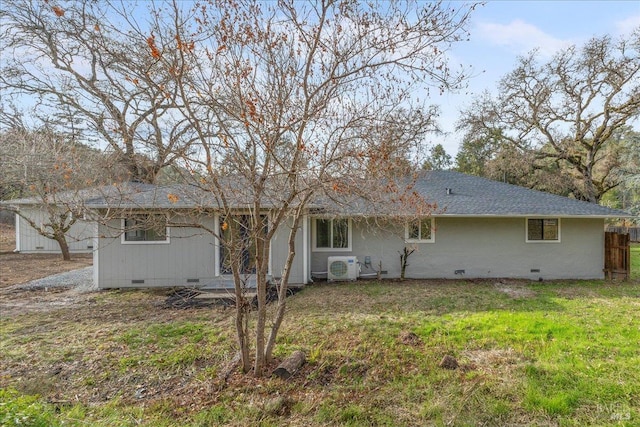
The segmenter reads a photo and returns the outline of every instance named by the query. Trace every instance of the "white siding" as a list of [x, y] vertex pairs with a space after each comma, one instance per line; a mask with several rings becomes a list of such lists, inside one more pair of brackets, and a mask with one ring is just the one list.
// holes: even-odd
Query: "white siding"
[[[60, 247], [56, 241], [43, 236], [24, 219], [16, 214], [16, 234], [17, 249], [23, 253], [60, 253]], [[67, 242], [72, 253], [90, 253], [93, 249], [93, 237], [95, 229], [93, 223], [80, 220], [73, 224], [67, 234]], [[39, 225], [46, 221], [46, 212], [36, 207], [23, 207], [20, 212], [34, 221], [34, 222]]]
[[[271, 247], [271, 273], [274, 278], [278, 278], [282, 276], [284, 264], [288, 254], [288, 240], [291, 229], [292, 221], [288, 221], [279, 227], [275, 235]], [[289, 283], [294, 284], [300, 284], [304, 283], [303, 267], [304, 261], [303, 240], [303, 228], [301, 224], [296, 233], [295, 248], [295, 255], [289, 279]]]
[[[552, 279], [569, 278], [582, 279], [603, 278], [604, 250], [603, 219], [585, 219], [563, 218], [561, 222], [561, 241], [557, 243], [527, 243], [525, 237], [525, 218], [441, 218], [436, 218], [435, 243], [405, 244], [417, 249], [408, 259], [407, 278], [477, 278], [504, 277], [538, 279]], [[405, 247], [404, 236], [404, 225], [381, 227], [361, 223], [354, 223], [352, 252], [348, 254], [342, 252], [334, 255], [356, 255], [362, 264], [366, 255], [370, 256], [374, 269], [382, 262], [382, 270], [389, 272], [382, 277], [395, 278], [400, 276], [400, 251]], [[312, 252], [311, 271], [326, 271], [327, 257], [335, 254], [324, 252]], [[464, 270], [464, 274], [455, 274], [455, 270]]]

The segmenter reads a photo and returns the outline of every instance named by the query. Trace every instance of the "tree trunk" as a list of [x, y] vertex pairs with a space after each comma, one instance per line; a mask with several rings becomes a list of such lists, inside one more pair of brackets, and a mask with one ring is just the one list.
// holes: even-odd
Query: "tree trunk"
[[256, 353], [254, 367], [254, 376], [259, 377], [264, 375], [265, 359], [265, 340], [266, 318], [266, 302], [267, 272], [268, 264], [267, 260], [269, 255], [268, 242], [261, 237], [256, 239], [256, 280], [258, 308], [256, 330]]
[[59, 246], [62, 254], [63, 260], [67, 261], [71, 261], [71, 256], [69, 247], [67, 241], [66, 243], [66, 238], [63, 233], [62, 235], [57, 235], [56, 234], [55, 239]]
[[259, 273], [257, 279], [257, 293], [258, 307], [256, 329], [256, 343], [254, 367], [254, 375], [260, 378], [263, 374], [265, 363], [265, 336], [266, 314], [266, 281], [264, 276]]
[[300, 220], [300, 212], [298, 212], [294, 220], [294, 222], [289, 235], [288, 244], [289, 253], [285, 263], [282, 277], [279, 285], [278, 286], [278, 304], [274, 321], [270, 333], [265, 352], [266, 363], [271, 363], [273, 351], [279, 329], [283, 321], [286, 310], [286, 301], [288, 284], [291, 268], [295, 255], [295, 240]]
[[243, 373], [247, 373], [250, 369], [250, 361], [248, 337], [248, 319], [249, 303], [245, 297], [239, 270], [239, 266], [234, 262], [232, 265], [232, 271], [234, 279], [234, 283], [236, 310], [236, 317], [235, 321], [236, 331], [240, 355], [241, 357], [241, 364]]

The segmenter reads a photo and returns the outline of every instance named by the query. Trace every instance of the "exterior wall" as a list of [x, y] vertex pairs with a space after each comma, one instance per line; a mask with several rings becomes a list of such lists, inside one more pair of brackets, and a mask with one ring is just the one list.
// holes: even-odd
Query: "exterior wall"
[[[169, 243], [157, 243], [121, 244], [121, 219], [113, 219], [108, 224], [99, 226], [99, 245], [94, 257], [94, 278], [99, 288], [150, 287], [169, 287], [178, 286], [220, 288], [228, 288], [233, 286], [232, 278], [228, 275], [216, 275], [219, 256], [215, 237], [206, 230], [190, 227], [171, 227], [169, 231]], [[271, 269], [273, 277], [280, 277], [288, 249], [287, 244], [289, 227], [284, 226], [276, 235], [271, 247], [272, 254]], [[303, 270], [302, 263], [303, 243], [302, 232], [296, 238], [296, 256], [290, 280], [292, 284], [303, 283]], [[199, 223], [213, 230], [216, 221], [213, 217], [201, 218]], [[186, 217], [174, 218], [172, 222], [193, 223]]]
[[[556, 279], [567, 278], [584, 279], [603, 278], [604, 254], [604, 221], [600, 219], [561, 219], [561, 242], [546, 242], [526, 243], [526, 218], [456, 218], [436, 217], [435, 243], [405, 244], [417, 249], [408, 259], [406, 278], [501, 278]], [[380, 227], [353, 222], [352, 252], [311, 252], [311, 271], [327, 271], [327, 257], [333, 255], [356, 255], [362, 264], [365, 256], [370, 256], [372, 265], [376, 269], [382, 260], [382, 270], [388, 272], [381, 277], [396, 278], [400, 277], [400, 260], [399, 253], [405, 246], [403, 225]], [[363, 268], [363, 273], [372, 272]], [[457, 269], [465, 272], [456, 274]]]
[[[187, 227], [171, 227], [169, 243], [163, 244], [151, 243], [121, 244], [121, 219], [112, 219], [108, 224], [99, 226], [99, 246], [94, 259], [94, 268], [98, 269], [94, 277], [98, 282], [98, 288], [131, 287], [166, 287], [179, 286], [202, 287], [215, 279], [215, 255], [213, 235], [205, 230]], [[213, 227], [214, 221], [212, 217], [201, 220], [204, 226]], [[181, 219], [171, 218], [177, 222]], [[134, 283], [138, 281], [145, 281], [142, 283]], [[187, 222], [186, 217], [181, 220]]]
[[[284, 264], [289, 253], [288, 242], [289, 234], [291, 230], [292, 221], [288, 221], [279, 228], [274, 237], [271, 247], [271, 273], [274, 278], [279, 278], [282, 276]], [[301, 225], [297, 231], [295, 245], [295, 254], [289, 279], [289, 284], [304, 284], [304, 267], [303, 259], [304, 255], [303, 234], [303, 228]]]
[[[24, 219], [16, 214], [16, 250], [22, 253], [61, 253], [59, 245], [55, 240], [49, 239], [43, 236]], [[90, 253], [93, 249], [93, 238], [95, 227], [93, 223], [82, 221], [77, 221], [70, 229], [67, 235], [67, 242], [71, 253]], [[36, 224], [41, 224], [46, 221], [46, 212], [35, 207], [23, 207], [20, 212], [36, 222]]]

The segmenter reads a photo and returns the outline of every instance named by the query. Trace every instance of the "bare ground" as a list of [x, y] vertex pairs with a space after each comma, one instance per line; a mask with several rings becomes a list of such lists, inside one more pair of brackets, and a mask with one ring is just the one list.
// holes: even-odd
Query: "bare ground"
[[72, 261], [63, 261], [61, 255], [53, 254], [21, 254], [12, 252], [15, 247], [15, 230], [13, 226], [5, 224], [0, 224], [0, 289], [27, 282], [59, 273], [74, 270], [92, 265], [92, 254], [72, 254]]
[[0, 223], [0, 253], [9, 252], [13, 251], [15, 248], [15, 230], [14, 226], [4, 223]]

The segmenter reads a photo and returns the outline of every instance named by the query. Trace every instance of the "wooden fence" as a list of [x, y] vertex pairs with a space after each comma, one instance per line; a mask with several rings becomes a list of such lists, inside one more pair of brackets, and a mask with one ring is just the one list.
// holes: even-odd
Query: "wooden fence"
[[631, 242], [640, 242], [640, 227], [633, 227], [611, 226], [607, 226], [606, 229], [607, 232], [614, 232], [620, 234], [629, 234]]
[[629, 234], [621, 234], [613, 232], [605, 232], [605, 269], [604, 267], [605, 276], [610, 279], [615, 279], [620, 278], [624, 280], [628, 279], [630, 276], [630, 241]]

